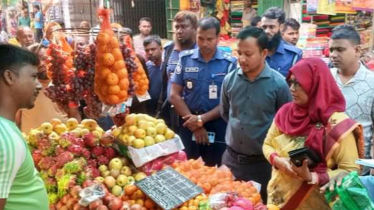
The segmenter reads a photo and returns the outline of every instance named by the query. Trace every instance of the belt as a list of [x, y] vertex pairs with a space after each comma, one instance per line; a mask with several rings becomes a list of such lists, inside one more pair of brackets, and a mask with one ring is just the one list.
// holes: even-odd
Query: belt
[[264, 155], [253, 155], [249, 156], [241, 154], [238, 153], [234, 151], [231, 147], [227, 147], [227, 150], [232, 157], [237, 160], [238, 163], [242, 163], [245, 164], [249, 163], [262, 162], [267, 161]]
[[205, 113], [206, 112], [196, 111], [191, 111], [192, 114], [197, 115], [201, 115]]

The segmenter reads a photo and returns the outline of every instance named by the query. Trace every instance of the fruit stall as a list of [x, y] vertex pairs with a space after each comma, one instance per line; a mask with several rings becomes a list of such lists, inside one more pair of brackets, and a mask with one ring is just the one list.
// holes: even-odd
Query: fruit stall
[[[129, 36], [121, 37], [121, 44], [110, 27], [108, 10], [99, 10], [99, 15], [104, 17], [103, 24], [94, 44], [71, 47], [66, 41], [66, 34], [60, 32], [56, 33], [54, 43], [50, 44], [48, 49], [47, 70], [51, 84], [46, 90], [47, 96], [63, 110], [79, 106], [80, 101], [85, 100], [84, 112], [89, 118], [81, 121], [71, 118], [64, 122], [54, 118], [25, 134], [35, 165], [46, 186], [51, 210], [168, 210], [172, 209], [185, 210], [208, 210], [213, 209], [250, 210], [279, 209], [273, 205], [264, 206], [259, 192], [259, 185], [254, 182], [236, 181], [228, 167], [207, 167], [202, 160], [187, 159], [181, 139], [165, 124], [164, 120], [143, 114], [129, 113], [128, 109], [134, 96], [146, 101], [149, 81], [132, 47], [132, 41]], [[101, 116], [112, 116], [115, 126], [105, 132], [96, 121]]]

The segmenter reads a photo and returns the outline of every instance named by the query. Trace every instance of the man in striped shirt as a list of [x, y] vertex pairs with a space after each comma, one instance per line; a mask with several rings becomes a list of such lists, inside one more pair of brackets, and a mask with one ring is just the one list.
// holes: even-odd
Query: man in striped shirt
[[16, 113], [20, 109], [28, 109], [33, 108], [35, 99], [37, 98], [38, 94], [42, 87], [38, 80], [37, 74], [38, 72], [37, 67], [40, 61], [36, 55], [19, 47], [6, 44], [0, 44], [0, 127], [0, 210], [49, 210], [47, 193], [44, 184], [35, 167], [31, 154], [23, 137], [20, 131], [14, 122]]

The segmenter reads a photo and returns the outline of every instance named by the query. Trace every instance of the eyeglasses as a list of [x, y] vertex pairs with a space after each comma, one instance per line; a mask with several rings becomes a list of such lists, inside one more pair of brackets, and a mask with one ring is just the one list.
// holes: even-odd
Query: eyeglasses
[[288, 79], [288, 83], [291, 89], [292, 86], [295, 90], [300, 87], [300, 83], [296, 80], [294, 80], [290, 79], [289, 81]]

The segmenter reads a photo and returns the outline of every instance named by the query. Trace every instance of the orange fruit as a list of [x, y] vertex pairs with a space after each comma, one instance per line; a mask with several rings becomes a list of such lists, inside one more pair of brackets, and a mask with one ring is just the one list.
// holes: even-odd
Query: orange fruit
[[103, 53], [99, 59], [100, 63], [100, 64], [108, 66], [113, 65], [113, 64], [115, 61], [115, 60], [114, 56], [110, 53], [104, 53], [104, 55]]
[[125, 62], [122, 60], [117, 60], [113, 65], [114, 70], [119, 70], [125, 68]]
[[100, 45], [105, 45], [109, 43], [111, 39], [110, 40], [111, 36], [110, 38], [109, 34], [103, 33], [99, 33], [96, 39], [97, 43]]
[[156, 207], [156, 206], [155, 202], [149, 199], [147, 199], [146, 201], [145, 199], [144, 206], [145, 207], [148, 209], [151, 209], [155, 207]]
[[97, 51], [101, 53], [102, 54], [106, 53], [110, 53], [111, 51], [111, 49], [106, 46], [108, 45], [103, 45], [99, 44], [98, 46], [97, 44]]
[[111, 73], [107, 75], [105, 79], [106, 83], [106, 84], [111, 85], [117, 85], [119, 80], [118, 76], [114, 73]]
[[100, 67], [101, 68], [97, 69], [98, 75], [100, 78], [106, 78], [107, 75], [111, 73], [112, 73], [110, 69], [104, 66], [100, 66]]
[[112, 85], [114, 86], [109, 86], [108, 91], [109, 94], [114, 95], [118, 94], [121, 90], [121, 88], [117, 85]]
[[100, 93], [104, 96], [108, 94], [108, 86], [106, 85], [102, 85], [100, 88]]
[[256, 193], [252, 195], [252, 199], [253, 198], [255, 203], [257, 203], [261, 201], [261, 195], [258, 193]]
[[117, 60], [123, 60], [123, 58], [121, 50], [118, 48], [117, 48], [113, 50], [112, 53], [116, 61]]
[[141, 199], [145, 198], [145, 194], [140, 190], [139, 189], [133, 194], [135, 195], [137, 199]]
[[197, 210], [199, 208], [195, 206], [191, 206], [187, 208], [189, 209], [187, 210]]
[[126, 100], [128, 96], [128, 94], [127, 90], [121, 90], [121, 92], [120, 90], [118, 94], [117, 94], [120, 99], [122, 99]]
[[138, 204], [143, 207], [144, 205], [144, 200], [142, 199], [138, 199], [134, 202], [137, 204]]
[[121, 90], [127, 90], [129, 86], [129, 80], [126, 78], [121, 79], [118, 83], [119, 87], [120, 85]]
[[106, 102], [111, 105], [114, 105], [120, 103], [119, 97], [116, 95], [107, 95], [106, 98]]
[[124, 78], [128, 78], [128, 74], [127, 69], [123, 68], [121, 69], [120, 69], [115, 72], [120, 80]]
[[207, 194], [209, 194], [211, 190], [211, 185], [210, 184], [206, 182], [205, 184], [204, 182], [202, 189], [203, 187], [204, 192]]
[[120, 48], [119, 47], [119, 43], [116, 37], [114, 35], [112, 38], [111, 36], [110, 43], [109, 41], [108, 46], [112, 49]]

